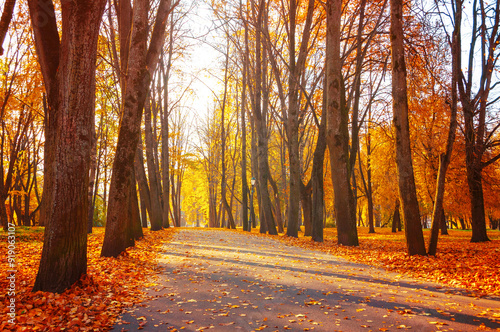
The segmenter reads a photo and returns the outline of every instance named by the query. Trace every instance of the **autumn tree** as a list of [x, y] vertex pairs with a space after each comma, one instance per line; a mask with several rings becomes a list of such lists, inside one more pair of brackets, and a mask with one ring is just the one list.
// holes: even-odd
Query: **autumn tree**
[[327, 2], [326, 8], [327, 16], [327, 33], [326, 40], [327, 44], [326, 55], [327, 105], [327, 140], [330, 156], [331, 175], [334, 188], [335, 198], [335, 206], [338, 234], [338, 243], [343, 245], [358, 246], [358, 241], [355, 218], [354, 199], [349, 180], [348, 159], [348, 146], [349, 142], [348, 125], [348, 115], [344, 104], [343, 89], [340, 55], [340, 33], [341, 23], [342, 1], [337, 0]]
[[[491, 113], [496, 98], [493, 89], [498, 86], [499, 81], [494, 74], [499, 56], [497, 47], [500, 42], [500, 1], [489, 3], [483, 0], [473, 1], [470, 14], [472, 23], [466, 69], [461, 66], [458, 83], [459, 99], [461, 104], [464, 122], [466, 168], [467, 180], [471, 205], [471, 211], [472, 233], [471, 242], [481, 242], [489, 240], [486, 230], [486, 216], [485, 212], [482, 174], [484, 169], [500, 159], [500, 154], [492, 154], [492, 149], [500, 143], [495, 134], [500, 126], [496, 115]], [[462, 11], [463, 1], [456, 1], [454, 8], [458, 11]], [[462, 49], [462, 36], [458, 35], [456, 43], [458, 50]], [[479, 76], [479, 82], [474, 76]]]
[[96, 54], [100, 23], [106, 1], [100, 0], [61, 2], [61, 38], [59, 34], [54, 6], [51, 0], [28, 0], [35, 41], [36, 50], [44, 81], [48, 105], [45, 130], [45, 150], [43, 203], [40, 218], [45, 227], [45, 236], [40, 265], [34, 287], [34, 291], [63, 292], [86, 273], [87, 261], [87, 214], [88, 210], [87, 191], [89, 174], [92, 126], [94, 126], [94, 105]]
[[[121, 45], [130, 45], [129, 49], [123, 48], [122, 52], [128, 52], [128, 56], [124, 58], [125, 66], [123, 62], [121, 67], [127, 69], [126, 81], [124, 85], [122, 101], [123, 105], [122, 114], [113, 170], [113, 176], [111, 181], [106, 229], [101, 255], [117, 257], [130, 244], [129, 231], [134, 224], [129, 211], [131, 187], [136, 185], [132, 180], [134, 160], [140, 131], [140, 121], [152, 78], [157, 66], [164, 41], [166, 24], [168, 16], [176, 4], [169, 0], [163, 0], [158, 3], [152, 31], [150, 31], [149, 16], [149, 1], [135, 1], [132, 20], [128, 17], [131, 5], [126, 1], [120, 2], [120, 7], [117, 11], [127, 8], [128, 12], [121, 12], [121, 17], [127, 24], [121, 27], [124, 33], [119, 35], [124, 41]], [[129, 33], [131, 34], [130, 43], [125, 42]], [[160, 224], [152, 229], [157, 230], [161, 229], [161, 219]]]
[[392, 73], [393, 114], [396, 139], [396, 161], [398, 172], [399, 190], [403, 212], [408, 254], [413, 255], [425, 255], [426, 251], [420, 219], [420, 215], [417, 197], [414, 177], [410, 144], [410, 136], [408, 118], [408, 107], [406, 73], [403, 25], [403, 4], [402, 0], [391, 0], [391, 29]]

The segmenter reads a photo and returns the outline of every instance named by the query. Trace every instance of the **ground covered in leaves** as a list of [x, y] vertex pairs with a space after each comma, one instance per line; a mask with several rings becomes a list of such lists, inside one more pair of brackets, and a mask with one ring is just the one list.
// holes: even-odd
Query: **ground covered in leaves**
[[[449, 235], [440, 235], [437, 255], [427, 257], [417, 256], [409, 257], [406, 253], [406, 245], [404, 232], [392, 233], [390, 228], [376, 228], [376, 234], [368, 234], [368, 228], [358, 228], [360, 247], [349, 247], [337, 245], [336, 228], [327, 228], [324, 232], [325, 241], [321, 243], [314, 242], [308, 237], [303, 237], [303, 233], [299, 233], [299, 239], [279, 235], [280, 240], [288, 244], [318, 250], [343, 257], [349, 260], [384, 268], [391, 271], [464, 289], [478, 296], [483, 296], [487, 295], [500, 296], [500, 231], [489, 231], [488, 235], [491, 241], [483, 243], [470, 243], [471, 231], [449, 230]], [[424, 229], [425, 240], [428, 244], [429, 231]], [[253, 230], [254, 234], [259, 230]]]
[[145, 296], [143, 289], [148, 286], [156, 272], [157, 265], [156, 260], [157, 254], [161, 251], [163, 243], [169, 240], [173, 233], [173, 229], [154, 232], [145, 229], [145, 238], [136, 242], [136, 247], [127, 249], [127, 253], [117, 259], [99, 257], [104, 235], [104, 228], [94, 228], [94, 232], [88, 237], [88, 264], [87, 275], [70, 289], [61, 294], [56, 294], [45, 292], [31, 292], [37, 273], [43, 242], [43, 228], [28, 229], [23, 227], [16, 227], [16, 247], [15, 251], [17, 264], [15, 297], [16, 309], [15, 325], [9, 323], [7, 314], [9, 309], [7, 305], [11, 297], [7, 295], [8, 283], [7, 247], [6, 232], [0, 232], [0, 258], [0, 290], [0, 331], [83, 331], [90, 330], [101, 331], [109, 329], [113, 324], [115, 319], [125, 307], [129, 307], [144, 300]]

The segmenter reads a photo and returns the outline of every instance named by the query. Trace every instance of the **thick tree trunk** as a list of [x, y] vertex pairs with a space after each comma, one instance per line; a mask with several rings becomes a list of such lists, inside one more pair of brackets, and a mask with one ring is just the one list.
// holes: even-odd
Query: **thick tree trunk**
[[405, 225], [405, 232], [407, 244], [407, 250], [409, 255], [426, 255], [426, 251], [421, 224], [413, 170], [408, 117], [407, 85], [402, 20], [403, 22], [403, 4], [402, 0], [391, 0], [391, 31], [390, 35], [392, 51], [392, 84], [393, 106], [393, 113], [396, 138], [396, 161], [399, 179], [398, 183], [403, 212], [403, 217]]
[[343, 245], [354, 246], [359, 245], [356, 224], [356, 218], [354, 209], [354, 199], [349, 181], [350, 175], [348, 168], [349, 157], [348, 152], [349, 137], [348, 128], [348, 115], [344, 105], [342, 93], [342, 79], [340, 55], [340, 29], [342, 0], [333, 0], [327, 2], [326, 10], [327, 12], [327, 29], [326, 68], [327, 90], [327, 142], [330, 153], [331, 173], [335, 196], [335, 205], [338, 233], [338, 243]]
[[40, 217], [46, 226], [41, 260], [33, 291], [63, 292], [87, 272], [87, 244], [88, 192], [92, 126], [94, 126], [94, 102], [97, 41], [100, 24], [106, 0], [78, 0], [61, 3], [62, 17], [62, 33], [60, 42], [52, 1], [30, 0], [29, 5], [35, 39], [35, 44], [48, 98], [48, 108], [46, 123], [44, 195], [44, 204]]
[[486, 218], [484, 206], [484, 201], [482, 183], [482, 177], [480, 168], [473, 165], [467, 165], [467, 177], [469, 189], [469, 194], [471, 201], [471, 219], [472, 233], [471, 242], [482, 242], [489, 241], [486, 228]]

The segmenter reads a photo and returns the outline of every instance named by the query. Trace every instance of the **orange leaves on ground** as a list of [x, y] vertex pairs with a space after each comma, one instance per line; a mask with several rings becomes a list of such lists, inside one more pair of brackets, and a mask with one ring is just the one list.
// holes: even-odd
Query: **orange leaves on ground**
[[[169, 240], [173, 233], [173, 229], [154, 232], [144, 229], [145, 237], [136, 243], [135, 247], [127, 249], [127, 252], [116, 259], [99, 257], [104, 235], [104, 229], [94, 228], [94, 233], [88, 236], [88, 262], [87, 275], [69, 289], [61, 294], [45, 292], [30, 292], [33, 287], [40, 259], [44, 232], [24, 232], [16, 237], [16, 258], [17, 262], [15, 303], [16, 307], [15, 325], [9, 323], [7, 303], [10, 299], [5, 291], [0, 293], [1, 310], [0, 315], [0, 330], [23, 331], [58, 331], [63, 329], [67, 331], [101, 331], [109, 329], [113, 324], [116, 318], [124, 309], [142, 301], [145, 297], [143, 288], [152, 282], [156, 272], [156, 256], [161, 250], [163, 243]], [[3, 259], [0, 264], [0, 289], [7, 289], [7, 262]], [[0, 257], [6, 257], [5, 234], [1, 234]]]
[[[336, 229], [326, 228], [324, 235], [325, 241], [321, 243], [315, 243], [309, 238], [299, 237], [298, 239], [279, 235], [278, 239], [288, 244], [321, 251], [344, 257], [352, 261], [380, 267], [399, 273], [403, 273], [413, 277], [441, 283], [454, 287], [463, 288], [478, 295], [500, 295], [500, 232], [492, 231], [488, 234], [492, 241], [484, 243], [470, 243], [471, 232], [467, 231], [449, 230], [449, 235], [439, 236], [438, 251], [436, 257], [408, 256], [406, 252], [406, 244], [403, 232], [392, 233], [390, 229], [383, 229], [377, 228], [375, 234], [369, 234], [367, 228], [358, 228], [360, 247], [347, 247], [337, 245]], [[429, 231], [425, 230], [424, 235], [428, 241]], [[265, 235], [273, 238], [277, 237]]]

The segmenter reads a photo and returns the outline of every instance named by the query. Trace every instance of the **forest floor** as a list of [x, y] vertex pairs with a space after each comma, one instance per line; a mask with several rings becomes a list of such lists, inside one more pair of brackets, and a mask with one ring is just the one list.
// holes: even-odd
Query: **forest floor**
[[[145, 231], [145, 238], [117, 259], [99, 257], [104, 230], [95, 228], [88, 241], [88, 275], [63, 294], [31, 293], [42, 249], [43, 229], [18, 227], [16, 231], [16, 250], [15, 297], [9, 294], [6, 233], [0, 231], [0, 304], [0, 330], [23, 331], [107, 331], [116, 321], [115, 330], [173, 331], [177, 330], [252, 331], [308, 331], [361, 330], [386, 331], [400, 329], [427, 331], [500, 329], [500, 232], [490, 232], [491, 243], [469, 244], [470, 232], [451, 231], [449, 236], [441, 236], [437, 257], [408, 257], [405, 253], [404, 234], [377, 228], [377, 234], [368, 234], [366, 229], [359, 230], [360, 246], [356, 249], [336, 245], [335, 230], [325, 229], [325, 243], [315, 244], [308, 238], [291, 239], [284, 236], [274, 237], [253, 232], [251, 236], [240, 231], [193, 229], [170, 229], [157, 232]], [[9, 324], [8, 305], [13, 297], [16, 302], [15, 324]]]

